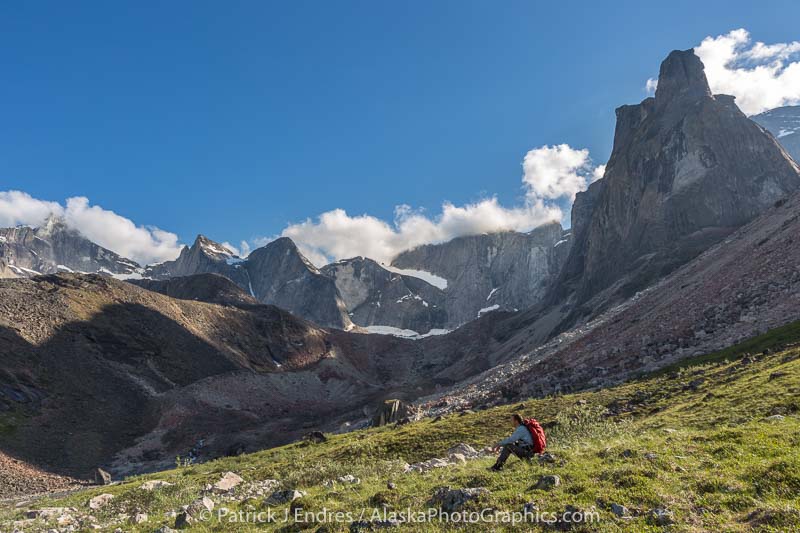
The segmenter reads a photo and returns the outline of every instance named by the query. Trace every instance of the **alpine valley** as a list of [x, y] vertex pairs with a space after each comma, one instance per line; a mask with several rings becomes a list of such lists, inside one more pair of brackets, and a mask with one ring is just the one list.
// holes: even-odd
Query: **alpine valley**
[[[690, 50], [671, 52], [661, 65], [656, 96], [617, 109], [613, 149], [602, 177], [576, 196], [568, 229], [555, 221], [529, 231], [470, 235], [402, 251], [387, 265], [366, 257], [345, 258], [326, 265], [313, 265], [290, 238], [280, 237], [243, 257], [201, 234], [172, 261], [143, 266], [95, 244], [54, 216], [39, 227], [0, 228], [0, 466], [0, 498], [66, 490], [87, 482], [100, 467], [115, 480], [183, 465], [163, 501], [128, 480], [113, 497], [127, 517], [169, 500], [173, 516], [157, 516], [158, 524], [193, 518], [182, 497], [234, 498], [244, 507], [256, 496], [210, 487], [224, 473], [201, 464], [223, 464], [255, 492], [259, 467], [243, 470], [248, 461], [290, 452], [293, 462], [322, 449], [318, 476], [278, 479], [272, 487], [330, 495], [332, 490], [384, 506], [418, 505], [413, 495], [397, 500], [377, 471], [364, 495], [336, 466], [364, 446], [378, 455], [394, 449], [421, 461], [471, 437], [459, 423], [520, 402], [596, 403], [605, 414], [592, 419], [598, 424], [637, 424], [637, 416], [664, 416], [660, 402], [680, 382], [687, 394], [714, 383], [703, 402], [733, 401], [732, 385], [740, 374], [713, 369], [689, 382], [676, 373], [668, 384], [643, 381], [774, 331], [800, 319], [800, 166], [800, 107], [784, 107], [748, 118], [730, 95], [712, 95], [701, 60]], [[569, 439], [567, 430], [592, 418], [582, 410], [569, 419], [543, 416], [567, 462], [609, 462], [614, 444], [582, 455], [581, 438]], [[664, 477], [654, 459], [641, 472], [608, 474], [649, 494], [649, 484]], [[69, 514], [77, 530], [89, 526], [88, 511], [69, 502], [51, 516], [31, 515], [38, 525]], [[446, 426], [435, 445], [417, 443], [413, 427]], [[478, 490], [486, 473], [471, 473], [441, 480]], [[641, 513], [627, 516], [643, 527], [665, 525], [640, 502]], [[424, 491], [433, 472], [421, 462], [408, 466]], [[780, 471], [788, 487], [799, 487], [797, 461]], [[462, 447], [445, 466], [483, 457]], [[707, 444], [699, 438], [674, 453], [689, 456]], [[689, 532], [713, 527], [699, 518], [681, 522]], [[646, 392], [609, 399], [639, 382]], [[567, 492], [594, 482], [567, 477]], [[770, 369], [784, 380], [793, 370]], [[793, 337], [774, 350], [792, 349]], [[799, 391], [800, 382], [780, 389]], [[110, 521], [101, 528], [127, 527]]]

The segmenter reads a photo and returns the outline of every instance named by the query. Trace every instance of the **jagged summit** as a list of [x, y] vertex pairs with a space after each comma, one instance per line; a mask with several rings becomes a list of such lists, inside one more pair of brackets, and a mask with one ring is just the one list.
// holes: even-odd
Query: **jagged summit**
[[712, 96], [702, 61], [694, 53], [693, 49], [682, 51], [676, 50], [670, 53], [661, 64], [655, 98], [656, 106], [662, 106], [678, 100], [695, 100]]
[[[587, 192], [577, 194], [572, 216], [575, 241], [559, 282], [549, 300], [554, 305], [572, 296], [576, 313], [595, 312], [613, 301], [629, 296], [683, 264], [763, 212], [777, 201], [800, 187], [800, 170], [773, 137], [743, 114], [729, 96], [711, 96], [701, 62], [691, 50], [672, 52], [663, 62], [656, 97], [618, 108], [614, 145], [603, 179], [592, 184]], [[588, 302], [607, 290], [601, 301]]]

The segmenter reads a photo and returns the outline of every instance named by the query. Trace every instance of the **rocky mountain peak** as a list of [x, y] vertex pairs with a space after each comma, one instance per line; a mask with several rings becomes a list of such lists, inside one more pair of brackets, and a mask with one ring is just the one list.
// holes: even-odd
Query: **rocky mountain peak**
[[196, 238], [191, 248], [201, 251], [215, 259], [224, 259], [230, 257], [235, 257], [234, 253], [223, 245], [210, 239], [200, 233]]
[[683, 51], [675, 50], [668, 55], [661, 65], [655, 99], [657, 106], [663, 106], [678, 100], [695, 100], [707, 97], [711, 97], [711, 93], [702, 62], [694, 53], [693, 49]]
[[690, 260], [800, 187], [800, 174], [796, 165], [771, 135], [744, 115], [731, 97], [711, 95], [701, 61], [691, 50], [671, 52], [662, 64], [656, 97], [619, 108], [613, 149], [603, 178], [578, 195], [573, 210], [574, 243], [551, 302], [557, 304], [574, 295], [572, 313], [596, 312], [604, 306], [631, 295]]

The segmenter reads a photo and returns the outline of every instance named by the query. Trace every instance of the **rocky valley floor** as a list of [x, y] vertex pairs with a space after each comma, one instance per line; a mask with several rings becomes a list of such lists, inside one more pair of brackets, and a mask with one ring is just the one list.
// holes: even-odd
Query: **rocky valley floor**
[[[299, 442], [253, 454], [192, 465], [179, 464], [178, 468], [56, 498], [6, 501], [0, 508], [0, 530], [43, 531], [49, 530], [162, 531], [178, 527], [199, 531], [365, 531], [396, 527], [401, 531], [464, 530], [680, 531], [787, 531], [800, 529], [800, 436], [800, 323], [793, 323], [722, 351], [688, 359], [671, 367], [609, 389], [530, 400], [475, 412], [467, 411], [396, 426], [389, 426]], [[481, 450], [509, 432], [507, 417], [514, 411], [538, 417], [548, 432], [549, 454], [528, 464], [512, 458], [502, 474], [486, 471], [494, 460]], [[443, 513], [482, 512], [498, 521], [469, 524], [438, 521]], [[512, 524], [515, 517], [529, 522]]]

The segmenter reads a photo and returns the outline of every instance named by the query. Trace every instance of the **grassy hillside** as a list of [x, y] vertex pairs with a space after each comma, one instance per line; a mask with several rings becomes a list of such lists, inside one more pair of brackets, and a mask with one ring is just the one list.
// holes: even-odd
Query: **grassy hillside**
[[[800, 529], [800, 351], [800, 323], [795, 323], [724, 351], [693, 359], [651, 376], [610, 389], [535, 400], [473, 413], [454, 414], [436, 421], [427, 419], [411, 424], [329, 436], [324, 444], [301, 443], [127, 480], [122, 484], [83, 491], [60, 499], [40, 500], [17, 508], [7, 505], [0, 513], [0, 530], [10, 530], [28, 509], [57, 506], [75, 507], [71, 513], [87, 530], [93, 522], [104, 530], [153, 531], [164, 524], [174, 528], [175, 517], [165, 515], [197, 499], [206, 485], [218, 481], [223, 472], [233, 471], [246, 480], [229, 496], [212, 496], [217, 506], [209, 520], [196, 520], [192, 531], [251, 531], [255, 529], [290, 531], [347, 531], [353, 520], [373, 518], [373, 509], [427, 512], [436, 487], [485, 488], [490, 491], [464, 505], [465, 510], [493, 509], [502, 512], [519, 512], [531, 501], [547, 521], [567, 510], [585, 511], [594, 523], [572, 524], [572, 531], [657, 531], [670, 521], [669, 531], [784, 531]], [[555, 463], [521, 462], [512, 457], [502, 473], [487, 472], [493, 460], [488, 457], [423, 473], [402, 473], [404, 464], [445, 456], [448, 448], [462, 442], [481, 449], [509, 433], [508, 415], [516, 411], [537, 417], [548, 428], [549, 450], [556, 458]], [[485, 530], [507, 531], [568, 529], [567, 523], [513, 525], [496, 523], [469, 525], [435, 522], [402, 525], [400, 531]], [[245, 498], [255, 490], [251, 483], [277, 479], [280, 487], [308, 492], [292, 504], [266, 506], [263, 497]], [[271, 508], [275, 522], [259, 524], [231, 522], [232, 511], [260, 512]], [[310, 518], [305, 523], [291, 519], [293, 510], [301, 507], [304, 513], [352, 513], [323, 526]], [[542, 475], [559, 475], [562, 484], [550, 490], [532, 488]], [[86, 501], [105, 492], [115, 497], [99, 511], [90, 511]], [[174, 485], [148, 492], [139, 488], [145, 480], [166, 480]], [[350, 474], [361, 479], [359, 484], [324, 482]], [[148, 521], [133, 526], [126, 516], [146, 512]], [[16, 524], [30, 530], [46, 526], [42, 519]], [[626, 506], [629, 517], [615, 516], [611, 504]], [[669, 510], [661, 519], [652, 513], [654, 509]], [[221, 520], [219, 512], [223, 507], [229, 511]]]

